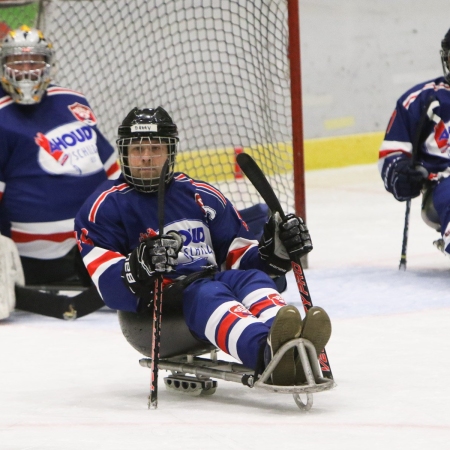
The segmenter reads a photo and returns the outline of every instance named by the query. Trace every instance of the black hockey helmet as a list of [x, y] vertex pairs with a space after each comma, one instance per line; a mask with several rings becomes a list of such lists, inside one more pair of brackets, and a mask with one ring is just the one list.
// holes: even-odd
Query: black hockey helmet
[[449, 29], [441, 42], [441, 60], [445, 77], [447, 82], [450, 83], [450, 29]]
[[169, 163], [166, 178], [166, 184], [173, 178], [175, 160], [177, 152], [179, 139], [177, 127], [170, 116], [160, 105], [157, 109], [147, 108], [140, 109], [136, 107], [129, 112], [118, 129], [118, 136], [117, 142], [120, 163], [125, 179], [137, 190], [143, 192], [156, 192], [158, 188], [159, 178], [151, 175], [140, 175], [131, 172], [136, 172], [129, 164], [128, 150], [130, 145], [137, 146], [159, 145], [163, 144], [167, 145]]

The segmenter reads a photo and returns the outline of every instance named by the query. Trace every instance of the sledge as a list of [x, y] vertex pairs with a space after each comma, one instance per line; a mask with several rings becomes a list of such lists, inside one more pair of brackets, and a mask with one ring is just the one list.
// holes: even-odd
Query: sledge
[[[176, 301], [163, 301], [163, 325], [161, 330], [160, 354], [158, 368], [171, 373], [163, 380], [168, 391], [195, 396], [207, 396], [215, 393], [218, 385], [216, 379], [239, 383], [244, 387], [281, 394], [291, 394], [300, 410], [307, 411], [313, 406], [313, 394], [332, 389], [336, 386], [334, 380], [323, 376], [314, 347], [307, 339], [299, 338], [288, 342], [282, 346], [261, 375], [256, 378], [254, 370], [236, 362], [219, 360], [218, 355], [219, 350], [208, 342], [200, 341], [191, 334], [184, 321], [181, 309]], [[141, 367], [151, 368], [152, 326], [152, 312], [136, 313], [118, 311], [119, 322], [123, 333], [128, 342], [140, 353], [146, 357], [139, 360]], [[280, 386], [271, 384], [270, 377], [284, 353], [293, 347], [297, 348], [306, 378], [306, 383], [292, 386]]]

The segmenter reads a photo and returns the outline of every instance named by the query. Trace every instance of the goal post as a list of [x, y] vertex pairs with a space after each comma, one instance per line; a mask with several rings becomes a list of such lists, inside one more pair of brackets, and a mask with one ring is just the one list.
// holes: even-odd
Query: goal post
[[305, 173], [304, 156], [303, 114], [302, 101], [301, 74], [300, 26], [299, 17], [299, 0], [287, 0], [288, 9], [289, 48], [288, 52], [290, 59], [291, 104], [292, 126], [293, 169], [294, 189], [294, 209], [296, 213], [306, 221], [305, 186], [304, 171]]
[[[180, 151], [175, 169], [218, 186], [239, 210], [261, 202], [259, 195], [237, 169], [235, 157], [241, 151], [249, 153], [268, 177], [286, 212], [295, 212], [305, 218], [305, 208], [299, 18], [299, 0], [170, 0], [69, 0], [11, 1], [0, 0], [18, 10], [36, 4], [38, 15], [30, 25], [39, 26], [54, 44], [56, 59], [55, 83], [84, 93], [96, 114], [100, 128], [111, 143], [115, 141], [118, 124], [133, 107], [164, 107], [178, 125], [180, 137]], [[0, 12], [8, 10], [6, 6], [0, 8]]]

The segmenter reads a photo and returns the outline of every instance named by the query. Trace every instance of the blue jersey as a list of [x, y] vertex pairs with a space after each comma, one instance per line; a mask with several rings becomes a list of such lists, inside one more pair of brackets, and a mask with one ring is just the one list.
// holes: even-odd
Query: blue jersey
[[399, 98], [388, 125], [384, 140], [379, 151], [379, 169], [388, 191], [392, 192], [392, 188], [389, 184], [389, 167], [396, 158], [411, 158], [412, 148], [418, 123], [423, 109], [430, 96], [434, 96], [439, 101], [440, 106], [434, 109], [435, 119], [427, 122], [425, 128], [425, 139], [420, 147], [417, 162], [423, 165], [430, 174], [430, 179], [439, 176], [448, 176], [450, 172], [450, 143], [449, 139], [450, 125], [450, 86], [443, 76], [417, 85], [409, 90]]
[[[141, 241], [158, 233], [157, 193], [140, 193], [125, 182], [121, 175], [118, 180], [105, 182], [86, 202], [77, 215], [75, 222], [76, 237], [84, 262], [93, 281], [107, 305], [115, 309], [130, 311], [136, 311], [138, 299], [125, 285], [121, 277], [125, 257], [137, 247]], [[232, 204], [223, 195], [220, 191], [207, 183], [195, 180], [182, 173], [177, 173], [167, 187], [165, 195], [164, 234], [173, 229], [182, 235], [184, 243], [178, 257], [178, 264], [175, 271], [166, 274], [167, 281], [201, 270], [206, 266], [215, 265], [220, 270], [253, 268], [266, 270], [267, 266], [260, 258], [258, 252], [258, 243]]]
[[9, 236], [16, 242], [20, 255], [41, 259], [52, 259], [64, 256], [75, 244], [73, 225], [76, 213], [87, 198], [101, 183], [109, 178], [117, 178], [120, 172], [115, 151], [96, 127], [97, 121], [85, 97], [78, 92], [51, 85], [41, 101], [33, 105], [18, 105], [0, 88], [0, 232]]

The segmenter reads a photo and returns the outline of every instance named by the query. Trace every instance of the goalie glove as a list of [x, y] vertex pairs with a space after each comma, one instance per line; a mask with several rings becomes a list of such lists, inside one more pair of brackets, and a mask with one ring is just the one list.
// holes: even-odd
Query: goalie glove
[[265, 225], [263, 235], [259, 244], [259, 251], [261, 258], [267, 262], [271, 268], [271, 271], [276, 275], [280, 275], [285, 273], [291, 269], [291, 260], [302, 256], [310, 252], [313, 248], [310, 235], [308, 230], [302, 219], [292, 214], [286, 215], [283, 221], [278, 213], [274, 213]]
[[158, 274], [168, 273], [172, 271], [177, 264], [178, 254], [183, 245], [183, 240], [180, 234], [174, 230], [167, 233], [167, 234], [146, 239], [142, 242], [129, 254], [125, 261], [122, 273], [122, 277], [129, 290], [141, 298], [149, 299], [152, 298], [154, 282]]

